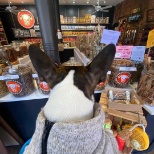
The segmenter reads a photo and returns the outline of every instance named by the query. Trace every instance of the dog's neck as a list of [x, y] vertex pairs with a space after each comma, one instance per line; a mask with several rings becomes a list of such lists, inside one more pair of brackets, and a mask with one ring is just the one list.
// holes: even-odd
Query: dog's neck
[[51, 90], [50, 96], [44, 108], [44, 114], [47, 119], [53, 122], [70, 122], [83, 121], [91, 119], [93, 116], [93, 108], [94, 102], [86, 97], [85, 96], [83, 92], [74, 85], [74, 70], [71, 70], [65, 78]]

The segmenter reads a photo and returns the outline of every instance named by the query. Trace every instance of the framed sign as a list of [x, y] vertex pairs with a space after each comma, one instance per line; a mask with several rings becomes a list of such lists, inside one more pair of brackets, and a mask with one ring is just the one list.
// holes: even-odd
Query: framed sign
[[147, 11], [147, 22], [154, 22], [154, 9], [151, 9]]
[[22, 27], [27, 28], [25, 29], [29, 29], [33, 27], [35, 23], [35, 19], [33, 15], [30, 11], [26, 10], [21, 10], [18, 14], [17, 16], [18, 20], [18, 21]]

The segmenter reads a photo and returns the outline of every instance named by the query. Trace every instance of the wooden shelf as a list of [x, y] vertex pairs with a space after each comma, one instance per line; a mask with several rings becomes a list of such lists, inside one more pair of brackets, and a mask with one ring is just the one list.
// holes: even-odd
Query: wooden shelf
[[24, 36], [26, 37], [22, 37], [18, 36], [20, 37], [14, 37], [17, 38], [24, 38], [22, 39], [27, 38], [41, 38], [41, 36], [37, 36], [31, 37], [33, 36], [26, 36], [28, 37]]
[[93, 31], [95, 29], [62, 29], [62, 31]]
[[108, 25], [110, 23], [61, 23], [61, 25], [94, 25], [98, 24], [103, 25]]
[[63, 41], [63, 43], [68, 43], [73, 42], [75, 41]]
[[7, 42], [7, 40], [3, 40], [1, 41], [0, 42]]
[[62, 36], [65, 37], [77, 37], [77, 35], [69, 35], [67, 36]]

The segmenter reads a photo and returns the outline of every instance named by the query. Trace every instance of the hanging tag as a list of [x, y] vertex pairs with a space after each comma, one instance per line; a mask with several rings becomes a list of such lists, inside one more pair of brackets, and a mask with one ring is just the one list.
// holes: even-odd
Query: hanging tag
[[120, 66], [119, 71], [137, 71], [136, 67], [121, 67]]
[[0, 76], [0, 80], [8, 80], [19, 79], [19, 75], [8, 75], [4, 76]]
[[32, 74], [33, 79], [34, 78], [38, 78], [38, 74]]

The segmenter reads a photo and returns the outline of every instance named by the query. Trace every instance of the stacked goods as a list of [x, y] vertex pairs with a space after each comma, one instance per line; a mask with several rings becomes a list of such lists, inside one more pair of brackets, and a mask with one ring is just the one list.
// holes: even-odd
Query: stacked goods
[[[8, 94], [9, 93], [7, 87], [5, 83], [5, 81], [0, 81], [0, 98]], [[2, 75], [2, 70], [0, 68], [0, 75]]]
[[85, 17], [85, 23], [91, 23], [91, 14], [86, 14]]
[[137, 90], [137, 93], [141, 98], [144, 102], [150, 105], [154, 105], [154, 70], [149, 70], [149, 71], [141, 76]]
[[96, 21], [96, 15], [92, 15], [91, 18], [91, 23], [95, 23]]
[[[8, 89], [12, 95], [13, 94], [16, 97], [22, 97], [32, 93], [34, 90], [35, 89], [34, 86], [32, 75], [32, 71], [30, 67], [26, 65], [19, 65], [18, 68], [18, 74], [15, 75], [19, 75], [19, 78], [17, 79], [8, 79], [6, 80], [6, 84], [8, 88]], [[12, 75], [10, 73], [6, 72], [4, 72], [3, 75], [4, 76]]]
[[60, 22], [63, 23], [64, 23], [64, 19], [63, 15], [60, 15]]
[[74, 15], [73, 18], [73, 23], [77, 23], [77, 19]]
[[131, 67], [133, 65], [132, 62], [133, 61], [122, 59], [117, 59], [119, 60], [114, 60], [112, 65], [111, 68], [111, 73], [109, 81], [109, 84], [114, 87], [120, 88], [124, 88], [127, 87], [131, 77], [131, 75], [129, 71], [121, 71], [119, 70], [121, 66], [122, 67]]

